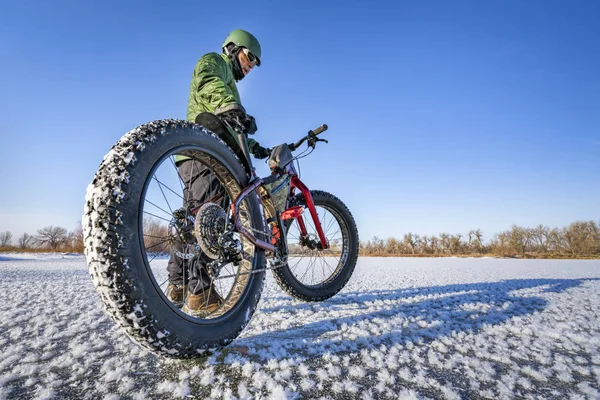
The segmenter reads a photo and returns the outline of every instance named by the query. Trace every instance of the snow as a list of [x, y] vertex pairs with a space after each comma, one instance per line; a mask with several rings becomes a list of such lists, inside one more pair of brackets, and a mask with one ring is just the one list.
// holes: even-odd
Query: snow
[[132, 343], [103, 311], [83, 256], [68, 254], [13, 254], [0, 254], [0, 399], [25, 398], [134, 398], [312, 399], [317, 398], [403, 399], [516, 398], [598, 398], [600, 394], [600, 261], [548, 260], [360, 258], [355, 273], [345, 289], [335, 297], [322, 303], [301, 303], [283, 294], [269, 275], [257, 312], [239, 338], [226, 348], [205, 359], [183, 361], [161, 359]]

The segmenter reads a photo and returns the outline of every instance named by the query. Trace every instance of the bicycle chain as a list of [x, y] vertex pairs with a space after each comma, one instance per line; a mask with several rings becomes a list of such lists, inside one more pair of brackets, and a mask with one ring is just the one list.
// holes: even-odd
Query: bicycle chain
[[[248, 275], [264, 272], [271, 270], [275, 270], [283, 267], [288, 264], [286, 259], [286, 262], [281, 264], [270, 267], [258, 269], [253, 271], [227, 275], [223, 276], [219, 275], [219, 276], [212, 279], [216, 280], [237, 277], [237, 276]], [[251, 227], [247, 227], [245, 228], [255, 233], [263, 234], [270, 239], [274, 237], [268, 230], [259, 230], [255, 228]], [[292, 196], [289, 201], [289, 206], [292, 207], [299, 203], [295, 196]]]
[[263, 268], [248, 272], [244, 272], [240, 273], [216, 277], [214, 280], [237, 277], [238, 276], [255, 274], [261, 272], [278, 269], [288, 264], [286, 263], [287, 264], [283, 264], [265, 268]]

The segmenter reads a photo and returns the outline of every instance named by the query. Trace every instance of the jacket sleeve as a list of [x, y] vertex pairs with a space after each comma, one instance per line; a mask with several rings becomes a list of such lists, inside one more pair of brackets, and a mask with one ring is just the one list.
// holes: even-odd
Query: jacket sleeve
[[255, 146], [259, 145], [259, 143], [253, 139], [248, 137], [247, 142], [250, 153], [253, 153], [254, 151]]
[[216, 109], [239, 103], [230, 87], [225, 83], [226, 73], [225, 68], [228, 66], [215, 57], [203, 57], [198, 63], [195, 73], [194, 86], [196, 101], [201, 104], [203, 108], [214, 113]]

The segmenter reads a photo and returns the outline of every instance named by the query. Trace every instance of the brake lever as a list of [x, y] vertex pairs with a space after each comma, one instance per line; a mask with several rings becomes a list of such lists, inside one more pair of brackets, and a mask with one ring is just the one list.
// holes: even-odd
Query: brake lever
[[323, 142], [328, 143], [328, 140], [319, 138], [314, 135], [312, 135], [308, 140], [308, 145], [314, 149], [315, 149], [316, 143], [319, 142]]

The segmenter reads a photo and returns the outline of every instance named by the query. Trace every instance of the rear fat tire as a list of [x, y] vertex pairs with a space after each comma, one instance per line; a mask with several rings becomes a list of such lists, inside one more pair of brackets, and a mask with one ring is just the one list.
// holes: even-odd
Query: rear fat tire
[[[320, 285], [310, 286], [303, 283], [296, 277], [287, 264], [279, 268], [273, 269], [273, 273], [277, 283], [288, 294], [297, 299], [305, 301], [321, 301], [330, 298], [339, 292], [346, 284], [354, 271], [358, 256], [359, 240], [358, 233], [355, 221], [349, 210], [341, 200], [332, 194], [323, 191], [315, 190], [310, 192], [316, 207], [325, 207], [334, 211], [340, 225], [344, 224], [347, 230], [348, 252], [347, 256], [343, 264], [339, 266], [335, 276], [329, 280]], [[291, 200], [291, 205], [306, 205], [306, 200], [302, 194], [299, 194]], [[307, 208], [303, 215], [304, 219], [311, 218]]]
[[[139, 224], [140, 208], [145, 183], [154, 166], [163, 156], [177, 147], [188, 145], [195, 146], [213, 155], [231, 174], [233, 184], [243, 188], [248, 179], [240, 162], [231, 150], [216, 136], [199, 125], [177, 120], [163, 120], [152, 122], [136, 128], [122, 137], [105, 157], [87, 191], [83, 223], [85, 253], [91, 275], [107, 312], [126, 332], [134, 341], [155, 353], [174, 358], [187, 358], [205, 356], [234, 340], [249, 321], [258, 303], [264, 282], [264, 271], [250, 274], [244, 290], [237, 304], [224, 314], [212, 319], [199, 320], [184, 314], [168, 301], [158, 286], [149, 268], [140, 236]], [[257, 198], [249, 195], [248, 202], [252, 225], [255, 229], [264, 230]], [[255, 248], [251, 270], [262, 269], [266, 266], [264, 251]]]

